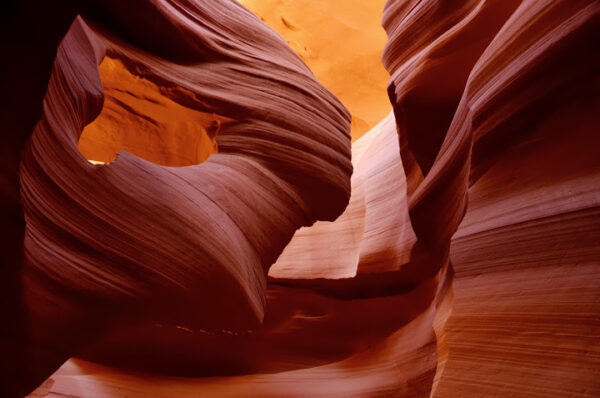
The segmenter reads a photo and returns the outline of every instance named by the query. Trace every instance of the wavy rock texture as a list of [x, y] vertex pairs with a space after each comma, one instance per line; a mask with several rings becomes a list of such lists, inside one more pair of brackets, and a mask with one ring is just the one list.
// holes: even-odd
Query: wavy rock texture
[[598, 394], [598, 299], [600, 292], [597, 288], [600, 230], [598, 220], [598, 172], [597, 139], [591, 131], [598, 131], [598, 58], [590, 45], [598, 35], [600, 3], [580, 1], [464, 1], [459, 8], [439, 1], [388, 2], [383, 21], [390, 38], [383, 60], [392, 76], [389, 91], [398, 125], [401, 155], [407, 179], [408, 212], [421, 249], [431, 253], [444, 252], [464, 215], [464, 221], [452, 240], [450, 254], [455, 271], [453, 311], [444, 330], [437, 330], [442, 354], [432, 396], [594, 396]]
[[[165, 386], [153, 392], [159, 396], [195, 396], [199, 393], [211, 396], [361, 396], [390, 396], [402, 392], [409, 396], [428, 395], [436, 368], [436, 348], [432, 325], [436, 318], [436, 309], [447, 302], [436, 302], [436, 296], [447, 299], [448, 279], [444, 271], [430, 278], [423, 277], [418, 285], [412, 284], [403, 259], [409, 255], [403, 252], [414, 240], [406, 211], [396, 217], [378, 218], [365, 217], [365, 204], [374, 201], [383, 204], [382, 210], [395, 203], [406, 209], [404, 180], [394, 178], [398, 185], [385, 187], [391, 177], [403, 174], [394, 120], [391, 115], [372, 131], [353, 145], [354, 155], [353, 196], [345, 213], [335, 223], [321, 223], [300, 231], [270, 271], [265, 319], [260, 327], [250, 331], [208, 330], [201, 328], [161, 323], [148, 319], [123, 323], [106, 334], [91, 348], [79, 354], [88, 361], [70, 361], [48, 380], [33, 396], [52, 396], [56, 394], [114, 396], [124, 389], [134, 396], [144, 396], [150, 388], [149, 382]], [[347, 247], [364, 246], [355, 257], [344, 257], [339, 263], [353, 266], [343, 272], [338, 268], [295, 269], [286, 259], [294, 260], [293, 248], [311, 247], [314, 252], [311, 262], [327, 264], [329, 260], [318, 258], [327, 251], [318, 245], [331, 246], [332, 242], [318, 238], [337, 224], [347, 236], [353, 230], [358, 242]], [[152, 379], [96, 365], [90, 361], [146, 372]], [[388, 240], [379, 238], [377, 232], [391, 230], [404, 237], [391, 246]], [[390, 265], [389, 258], [395, 258], [395, 265]]]
[[[26, 222], [22, 276], [24, 306], [28, 309], [26, 335], [31, 345], [49, 347], [59, 358], [73, 355], [101, 331], [134, 316], [181, 325], [206, 329], [246, 330], [263, 321], [267, 270], [299, 227], [321, 219], [334, 219], [345, 209], [350, 191], [350, 116], [342, 105], [316, 81], [310, 71], [282, 40], [237, 3], [225, 2], [221, 4], [150, 3], [146, 6], [190, 42], [187, 54], [166, 54], [166, 60], [112, 39], [98, 40], [79, 18], [75, 21], [59, 47], [39, 121], [25, 149], [21, 163], [21, 190]], [[123, 152], [110, 165], [91, 165], [76, 148], [81, 130], [99, 114], [104, 98], [97, 68], [106, 51], [125, 65], [130, 73], [161, 88], [161, 94], [190, 114], [219, 112], [229, 123], [219, 125], [219, 152], [200, 165], [179, 168], [163, 167]], [[120, 19], [122, 3], [107, 3], [104, 10]], [[146, 96], [144, 100], [159, 107], [174, 106]], [[125, 103], [126, 114], [144, 114]], [[201, 123], [194, 126], [201, 138], [206, 132]], [[156, 119], [153, 124], [169, 127], [168, 120]], [[107, 106], [120, 100], [112, 97]], [[167, 157], [164, 163], [177, 163]]]
[[[79, 11], [94, 24], [93, 32], [78, 18], [60, 45], [41, 116], [21, 162], [21, 187], [26, 219], [23, 305], [29, 312], [29, 344], [53, 348], [35, 382], [74, 355], [30, 396], [112, 397], [117, 396], [305, 397], [472, 396], [591, 397], [600, 395], [597, 373], [600, 368], [600, 266], [600, 158], [598, 154], [599, 60], [593, 44], [599, 35], [600, 3], [574, 0], [475, 1], [389, 0], [382, 15], [389, 40], [382, 59], [391, 77], [388, 93], [394, 112], [352, 145], [352, 166], [349, 162], [349, 115], [279, 38], [236, 3], [157, 2], [140, 10], [140, 25], [129, 23], [123, 2], [91, 3]], [[146, 138], [126, 126], [145, 126], [143, 132], [163, 134], [135, 155], [110, 153]], [[86, 151], [81, 132], [99, 113], [104, 99], [107, 113], [89, 125], [88, 158], [104, 153], [106, 165], [90, 165], [76, 148]], [[146, 39], [138, 32], [150, 15], [165, 35]], [[120, 137], [98, 153], [92, 142], [104, 142], [122, 114]], [[156, 110], [166, 108], [176, 111], [183, 126]], [[38, 348], [28, 359], [45, 359]]]

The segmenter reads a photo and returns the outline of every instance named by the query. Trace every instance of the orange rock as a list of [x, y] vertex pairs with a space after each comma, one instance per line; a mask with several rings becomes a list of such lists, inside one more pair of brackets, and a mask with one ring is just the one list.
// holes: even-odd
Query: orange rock
[[99, 67], [104, 93], [104, 103], [101, 114], [90, 124], [85, 127], [78, 144], [78, 148], [87, 159], [103, 162], [112, 162], [121, 150], [125, 151], [155, 163], [170, 166], [183, 166], [201, 163], [212, 154], [217, 152], [216, 135], [225, 119], [214, 114], [207, 114], [183, 106], [163, 95], [155, 83], [134, 75], [128, 71], [121, 61], [107, 56], [103, 60]]
[[381, 62], [381, 55], [387, 39], [380, 23], [385, 0], [330, 0], [326, 1], [314, 0], [295, 0], [291, 1], [271, 0], [241, 0], [240, 2], [254, 12], [263, 21], [283, 37], [293, 50], [297, 52], [307, 64], [320, 82], [339, 98], [352, 115], [352, 139], [356, 140], [376, 125], [388, 114], [391, 109], [386, 90], [389, 77]]

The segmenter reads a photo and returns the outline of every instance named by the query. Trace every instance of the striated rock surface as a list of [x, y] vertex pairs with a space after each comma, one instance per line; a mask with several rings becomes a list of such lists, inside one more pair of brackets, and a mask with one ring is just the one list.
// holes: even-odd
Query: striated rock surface
[[596, 396], [600, 389], [597, 379], [598, 363], [598, 287], [599, 270], [598, 175], [600, 160], [595, 152], [599, 140], [591, 131], [598, 131], [598, 58], [591, 46], [598, 34], [600, 3], [580, 1], [465, 1], [458, 7], [440, 1], [388, 1], [383, 22], [390, 38], [383, 59], [391, 75], [389, 91], [398, 127], [401, 156], [407, 178], [407, 201], [412, 227], [418, 239], [417, 248], [440, 257], [437, 268], [447, 267], [443, 254], [450, 247], [450, 259], [455, 269], [453, 309], [445, 327], [437, 330], [439, 362], [432, 396]]
[[[99, 20], [100, 26], [110, 27], [102, 40], [77, 17], [58, 49], [38, 124], [23, 152], [20, 174], [25, 220], [24, 260], [20, 274], [26, 325], [12, 333], [26, 345], [50, 350], [51, 359], [27, 358], [41, 364], [30, 368], [35, 379], [90, 343], [95, 336], [133, 317], [208, 329], [246, 330], [259, 324], [264, 316], [266, 272], [298, 228], [318, 220], [334, 220], [346, 206], [350, 190], [350, 117], [344, 107], [316, 81], [307, 66], [276, 35], [236, 2], [217, 4], [147, 3], [148, 12], [159, 12], [165, 24], [190, 41], [175, 55], [148, 41], [143, 45], [165, 57], [160, 57], [122, 42], [110, 33], [111, 23], [119, 24], [125, 5], [115, 2], [101, 6], [111, 20]], [[148, 96], [142, 99], [164, 109], [176, 118], [173, 109], [192, 115], [217, 114], [228, 122], [218, 124], [219, 152], [200, 165], [176, 168], [161, 166], [124, 152], [108, 165], [91, 165], [76, 148], [83, 128], [101, 112], [104, 96], [97, 68], [105, 52], [125, 66], [129, 74], [145, 81], [144, 88], [162, 94], [161, 100]], [[137, 134], [154, 132], [141, 123], [140, 118], [156, 126], [161, 134], [169, 132], [169, 122], [151, 109], [137, 109], [109, 93], [108, 107], [118, 103], [124, 108], [124, 130], [132, 123], [130, 117], [136, 115]], [[151, 152], [149, 157], [164, 164], [182, 164], [176, 159]], [[164, 151], [175, 155], [181, 148], [171, 135]], [[195, 137], [206, 140], [206, 127], [193, 121], [187, 123], [197, 129]], [[95, 127], [100, 130], [110, 116], [109, 112]], [[127, 91], [127, 82], [117, 88]]]
[[[4, 272], [22, 279], [22, 291], [3, 294], [19, 304], [26, 321], [3, 309], [16, 320], [1, 344], [20, 342], [2, 364], [17, 363], [30, 377], [3, 371], [2, 389], [13, 395], [39, 385], [32, 397], [193, 397], [507, 397], [592, 397], [600, 395], [600, 287], [600, 230], [599, 81], [600, 59], [594, 46], [600, 27], [600, 2], [580, 0], [466, 0], [452, 3], [433, 0], [387, 0], [382, 21], [389, 38], [382, 60], [390, 76], [388, 93], [393, 112], [353, 144], [350, 164], [350, 115], [278, 36], [235, 1], [189, 3], [172, 0], [136, 4], [139, 19], [132, 22], [126, 2], [91, 2], [58, 10], [66, 22], [70, 13], [80, 12], [59, 46], [39, 119], [23, 152], [20, 174], [25, 233], [22, 264], [16, 255]], [[282, 0], [268, 13], [249, 0], [256, 14], [286, 26], [281, 31], [293, 49], [313, 34], [286, 13], [298, 6]], [[49, 46], [62, 30], [44, 24], [53, 35], [38, 45]], [[6, 215], [19, 203], [7, 193]], [[10, 195], [14, 175], [2, 168]], [[93, 165], [86, 158], [110, 163]]]
[[[410, 255], [402, 252], [414, 242], [406, 212], [383, 220], [365, 218], [365, 204], [373, 200], [387, 206], [382, 197], [384, 191], [391, 203], [405, 204], [406, 196], [402, 177], [387, 191], [384, 184], [393, 173], [403, 174], [394, 120], [391, 114], [370, 133], [354, 143], [353, 196], [345, 213], [335, 223], [318, 223], [299, 232], [270, 271], [265, 318], [262, 326], [248, 331], [209, 330], [193, 325], [172, 325], [146, 318], [124, 323], [112, 330], [79, 355], [86, 360], [70, 360], [31, 396], [52, 396], [56, 394], [115, 396], [125, 389], [133, 396], [144, 396], [150, 389], [158, 396], [195, 396], [199, 393], [214, 396], [298, 396], [389, 396], [403, 392], [408, 396], [428, 395], [436, 368], [436, 347], [432, 325], [436, 319], [436, 309], [446, 305], [449, 276], [443, 271], [430, 278], [423, 276], [417, 284], [410, 282], [412, 272], [406, 272], [402, 258]], [[353, 233], [357, 243], [347, 245], [351, 248], [358, 246], [356, 257], [344, 256], [346, 263], [353, 265], [343, 272], [334, 266], [294, 271], [294, 248], [309, 248], [316, 253], [311, 262], [327, 264], [319, 255], [328, 253], [319, 245], [331, 247], [332, 242], [323, 238], [323, 230], [340, 225], [339, 235]], [[405, 236], [394, 245], [378, 237], [377, 230], [391, 229], [403, 231]], [[375, 261], [372, 256], [387, 247], [390, 252]], [[354, 198], [364, 188], [364, 197]], [[147, 376], [136, 375], [141, 369]], [[396, 257], [395, 265], [387, 261]], [[94, 362], [117, 367], [99, 366]], [[340, 236], [340, 241], [352, 241]], [[155, 390], [154, 383], [163, 386]]]

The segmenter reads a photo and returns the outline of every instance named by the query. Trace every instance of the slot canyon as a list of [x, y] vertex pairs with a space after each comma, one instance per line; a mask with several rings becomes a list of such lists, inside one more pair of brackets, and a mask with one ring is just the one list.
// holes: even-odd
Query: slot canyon
[[600, 0], [7, 0], [0, 5], [2, 120], [0, 159], [0, 398], [226, 397], [287, 398], [453, 397], [579, 398], [600, 396]]

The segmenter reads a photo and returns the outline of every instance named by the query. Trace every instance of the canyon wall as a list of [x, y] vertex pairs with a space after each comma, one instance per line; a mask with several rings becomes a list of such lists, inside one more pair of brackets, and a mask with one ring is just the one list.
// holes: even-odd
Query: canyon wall
[[[594, 47], [600, 28], [600, 2], [577, 0], [460, 0], [387, 0], [381, 22], [389, 38], [381, 59], [390, 76], [387, 92], [392, 111], [364, 135], [350, 118], [389, 112], [370, 94], [364, 95], [365, 107], [351, 99], [350, 114], [310, 71], [345, 102], [335, 88], [352, 87], [350, 75], [323, 82], [325, 60], [312, 55], [337, 46], [311, 47], [312, 36], [327, 23], [320, 16], [302, 20], [297, 6], [281, 0], [273, 9], [257, 2], [156, 0], [148, 2], [61, 2], [51, 22], [44, 19], [42, 6], [33, 14], [45, 36], [23, 33], [22, 41], [39, 50], [42, 61], [19, 69], [28, 52], [3, 67], [24, 79], [35, 71], [39, 76], [23, 87], [14, 79], [2, 84], [16, 97], [2, 112], [13, 111], [2, 168], [3, 262], [3, 317], [2, 396], [57, 397], [196, 397], [507, 397], [591, 397], [599, 395], [600, 343], [600, 231], [599, 80], [600, 60]], [[341, 50], [339, 63], [356, 61], [356, 77], [374, 63]], [[15, 5], [7, 32], [20, 32], [28, 12]], [[335, 21], [351, 21], [357, 14], [341, 12]], [[260, 17], [282, 33], [285, 40], [261, 22]], [[306, 9], [321, 9], [316, 2], [306, 2]], [[7, 41], [2, 49], [20, 52]]]

